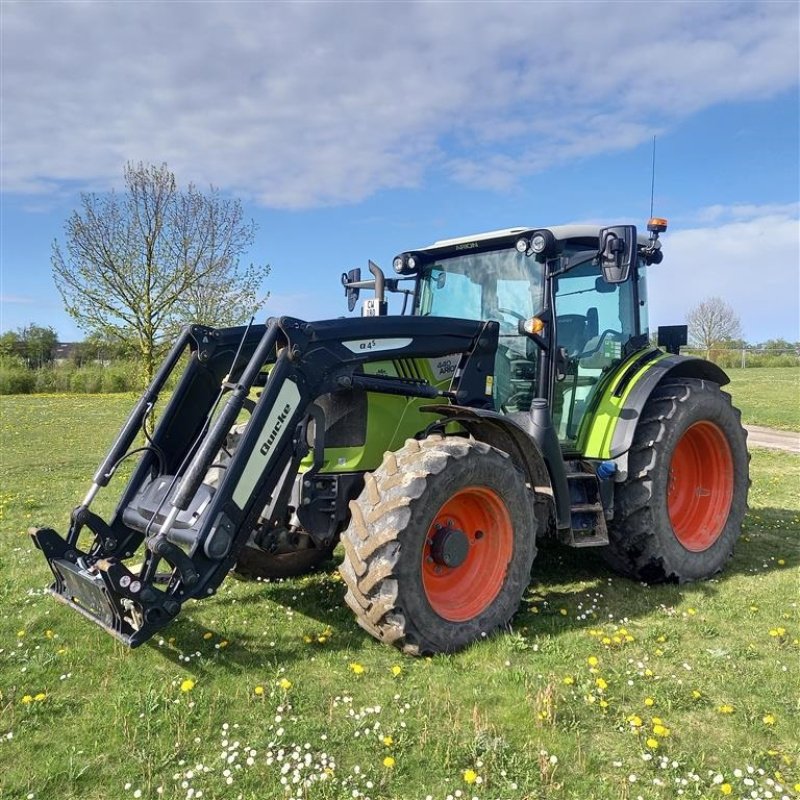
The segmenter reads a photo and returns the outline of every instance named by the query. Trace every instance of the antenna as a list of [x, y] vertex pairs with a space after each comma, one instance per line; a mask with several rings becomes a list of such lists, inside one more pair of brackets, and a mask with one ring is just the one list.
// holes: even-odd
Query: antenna
[[650, 218], [653, 218], [654, 200], [655, 170], [656, 144], [656, 137], [654, 134], [653, 138], [652, 157], [651, 180], [651, 193], [650, 214]]

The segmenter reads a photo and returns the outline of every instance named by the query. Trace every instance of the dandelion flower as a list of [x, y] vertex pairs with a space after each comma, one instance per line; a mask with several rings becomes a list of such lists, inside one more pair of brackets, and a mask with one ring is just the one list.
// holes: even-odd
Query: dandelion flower
[[762, 721], [767, 725], [774, 725], [776, 721], [776, 718], [772, 713], [768, 713], [763, 716]]
[[653, 738], [647, 738], [646, 743], [647, 747], [654, 749], [658, 748], [659, 744], [658, 740], [657, 740]]
[[395, 665], [391, 667], [391, 671], [394, 677], [395, 676], [396, 677], [400, 675], [402, 671], [402, 669], [399, 665]]
[[723, 795], [729, 795], [732, 793], [733, 789], [732, 785], [728, 783], [724, 783], [720, 785], [720, 790]]
[[258, 696], [263, 696], [265, 691], [263, 686], [259, 685], [254, 688], [254, 693]]
[[574, 679], [572, 676], [568, 675], [562, 679], [562, 683], [566, 685], [573, 685], [574, 683]]
[[559, 611], [559, 612], [562, 616], [566, 616], [568, 614], [568, 610], [565, 608], [561, 608]]
[[595, 682], [599, 690], [602, 691], [609, 687], [607, 683], [602, 677], [598, 677]]
[[631, 725], [632, 727], [636, 728], [641, 727], [642, 723], [642, 718], [635, 714], [630, 716], [626, 719]]
[[365, 670], [364, 666], [356, 662], [350, 663], [349, 668], [357, 675], [364, 674]]
[[22, 629], [17, 632], [17, 637], [21, 638], [25, 636], [26, 635], [26, 631], [23, 629]]
[[392, 745], [394, 742], [393, 737], [389, 735], [383, 737], [382, 741], [384, 745], [388, 747]]
[[32, 695], [28, 694], [27, 694], [22, 697], [21, 702], [24, 704], [29, 704], [34, 701], [32, 700], [34, 699]]
[[203, 635], [203, 639], [206, 640], [208, 640], [212, 638], [213, 636], [214, 635], [210, 632], [205, 632]]
[[653, 727], [653, 733], [657, 736], [666, 737], [670, 734], [670, 729], [661, 724], [655, 724]]
[[393, 768], [396, 763], [395, 759], [391, 756], [388, 756], [383, 759], [383, 766], [389, 769]]
[[183, 680], [180, 686], [180, 690], [185, 693], [190, 691], [194, 688], [196, 684], [193, 679], [188, 678]]
[[687, 609], [687, 614], [691, 616], [695, 615], [697, 613], [695, 609], [691, 607]]
[[292, 682], [284, 677], [279, 681], [279, 685], [281, 689], [287, 690], [292, 687]]
[[464, 781], [468, 784], [471, 785], [475, 783], [478, 777], [477, 773], [473, 769], [468, 769], [464, 771], [463, 776]]
[[734, 707], [729, 704], [723, 704], [718, 707], [718, 712], [724, 714], [732, 714], [734, 711]]
[[696, 689], [692, 691], [692, 698], [696, 700], [701, 698], [702, 697], [702, 693]]
[[649, 697], [648, 697], [644, 699], [644, 705], [648, 707], [650, 707], [654, 706], [655, 702], [653, 698]]
[[596, 667], [599, 663], [599, 659], [595, 656], [591, 656], [587, 658], [587, 663], [592, 667]]
[[39, 702], [44, 701], [46, 698], [46, 694], [41, 692], [35, 695], [33, 699], [35, 700], [33, 701]]

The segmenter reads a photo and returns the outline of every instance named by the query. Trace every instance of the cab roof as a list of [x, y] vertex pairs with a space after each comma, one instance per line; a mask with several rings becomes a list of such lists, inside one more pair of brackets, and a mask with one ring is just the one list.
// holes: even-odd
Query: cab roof
[[[421, 249], [423, 251], [448, 247], [474, 242], [486, 241], [521, 234], [538, 228], [534, 226], [502, 229], [454, 238], [439, 240]], [[549, 227], [546, 228], [560, 241], [575, 239], [598, 239], [599, 233], [603, 226], [599, 226], [584, 224], [569, 224]], [[649, 241], [646, 234], [638, 233], [638, 243], [645, 246]], [[545, 229], [542, 225], [538, 229]]]

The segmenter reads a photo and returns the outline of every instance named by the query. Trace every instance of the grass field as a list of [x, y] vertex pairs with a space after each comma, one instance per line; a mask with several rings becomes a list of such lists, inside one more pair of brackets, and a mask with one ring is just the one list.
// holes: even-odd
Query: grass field
[[[32, 524], [51, 524], [63, 532], [70, 508], [83, 496], [101, 455], [131, 405], [130, 396], [0, 398], [0, 532], [0, 798], [107, 798], [259, 798], [482, 798], [775, 798], [800, 796], [800, 706], [798, 580], [800, 573], [800, 457], [759, 450], [753, 452], [750, 509], [742, 539], [727, 571], [717, 579], [695, 585], [647, 587], [611, 575], [594, 553], [550, 547], [539, 554], [530, 591], [510, 633], [484, 641], [455, 656], [413, 660], [373, 641], [357, 627], [342, 601], [344, 591], [334, 568], [302, 579], [273, 584], [227, 581], [216, 598], [187, 606], [162, 638], [131, 652], [44, 594], [49, 572], [23, 532]], [[97, 508], [108, 512], [110, 498], [100, 495]]]
[[749, 424], [760, 425], [785, 430], [800, 431], [800, 368], [748, 368], [726, 370], [732, 382], [726, 389], [734, 396], [734, 401], [742, 411], [744, 421]]

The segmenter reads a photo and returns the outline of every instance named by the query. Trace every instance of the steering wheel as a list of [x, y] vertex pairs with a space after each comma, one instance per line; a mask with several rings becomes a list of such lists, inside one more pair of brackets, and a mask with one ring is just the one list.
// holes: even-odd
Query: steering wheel
[[[500, 313], [505, 314], [519, 321], [526, 320], [525, 316], [514, 310], [500, 307], [497, 307], [496, 311]], [[505, 321], [499, 321], [501, 325], [506, 327], [506, 331], [503, 335], [508, 336], [515, 335], [519, 335], [518, 328], [516, 324]]]

